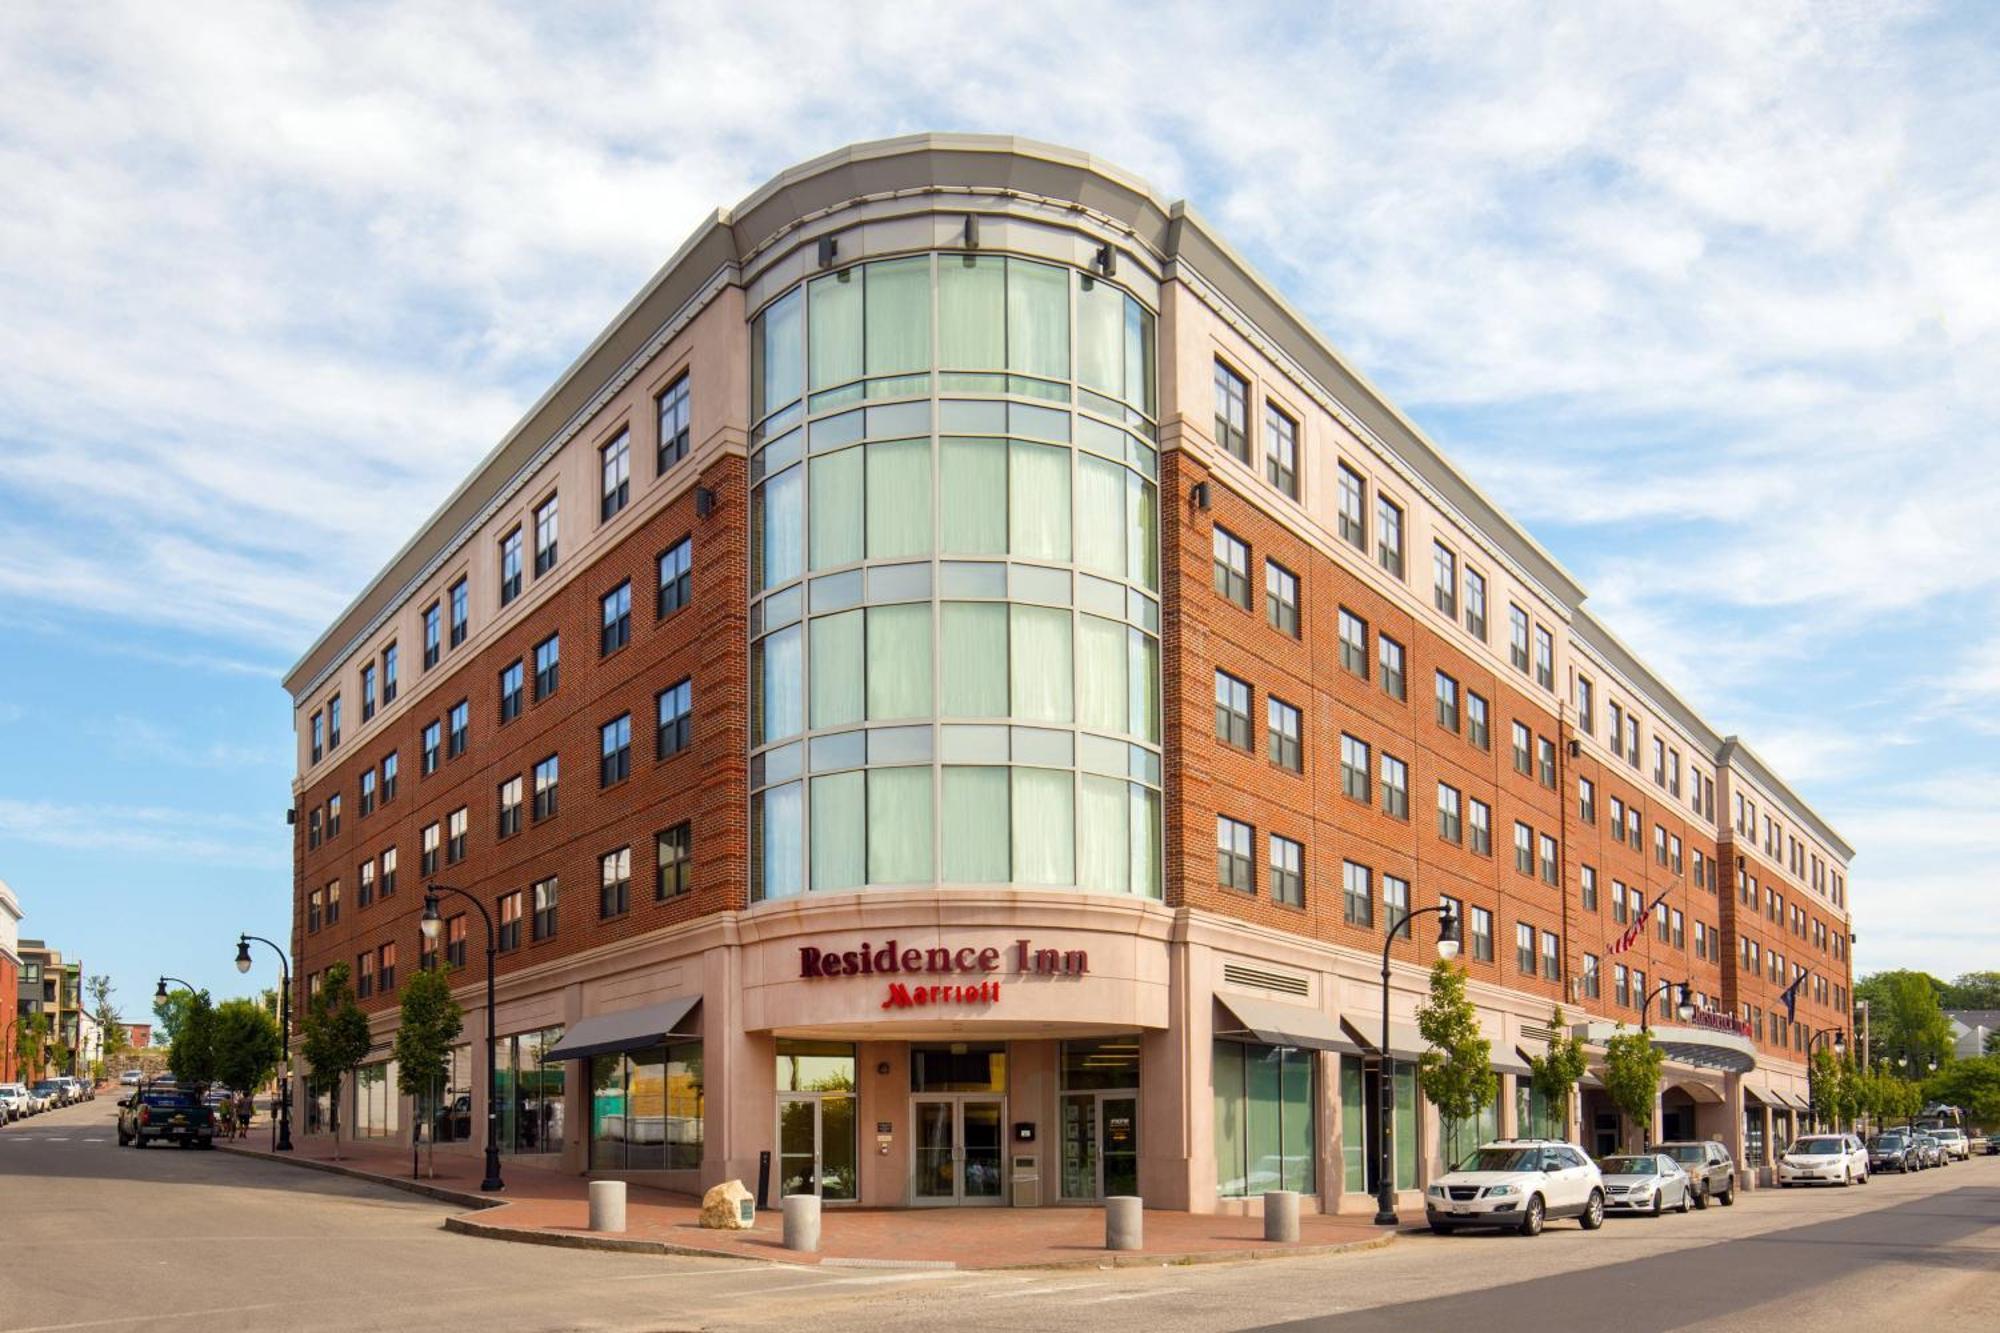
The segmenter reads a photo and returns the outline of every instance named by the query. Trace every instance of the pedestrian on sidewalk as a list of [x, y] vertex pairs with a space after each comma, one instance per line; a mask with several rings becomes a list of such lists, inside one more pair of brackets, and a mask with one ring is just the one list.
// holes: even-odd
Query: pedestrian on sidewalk
[[251, 1093], [245, 1091], [237, 1094], [237, 1137], [247, 1139], [254, 1114], [254, 1099]]

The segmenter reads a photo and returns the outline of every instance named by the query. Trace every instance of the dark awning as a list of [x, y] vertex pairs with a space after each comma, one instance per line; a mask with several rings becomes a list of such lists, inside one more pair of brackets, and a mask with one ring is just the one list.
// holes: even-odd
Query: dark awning
[[1246, 1037], [1267, 1045], [1320, 1050], [1350, 1049], [1336, 1025], [1317, 1009], [1256, 999], [1233, 994], [1214, 996], [1234, 1020], [1234, 1025], [1218, 1025], [1215, 1035], [1223, 1037]]
[[670, 1037], [690, 1039], [699, 1034], [681, 1029], [701, 998], [697, 995], [584, 1019], [569, 1028], [560, 1042], [545, 1054], [545, 1058], [568, 1060], [619, 1052], [657, 1044]]

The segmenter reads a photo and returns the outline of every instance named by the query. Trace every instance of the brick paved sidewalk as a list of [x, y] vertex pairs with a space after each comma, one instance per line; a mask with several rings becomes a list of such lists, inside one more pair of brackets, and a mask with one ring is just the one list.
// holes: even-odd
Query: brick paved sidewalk
[[447, 1221], [452, 1230], [498, 1238], [590, 1246], [609, 1240], [619, 1248], [812, 1264], [827, 1260], [874, 1265], [948, 1265], [964, 1268], [1127, 1265], [1281, 1257], [1384, 1244], [1397, 1233], [1374, 1226], [1368, 1216], [1303, 1216], [1298, 1246], [1265, 1243], [1260, 1218], [1146, 1212], [1143, 1251], [1114, 1253], [1104, 1249], [1104, 1210], [1096, 1207], [904, 1209], [827, 1208], [823, 1214], [821, 1252], [813, 1256], [784, 1251], [777, 1208], [762, 1212], [751, 1231], [709, 1231], [698, 1226], [699, 1201], [690, 1196], [634, 1185], [628, 1189], [627, 1232], [608, 1238], [587, 1231], [587, 1180], [509, 1160], [503, 1166], [505, 1193], [480, 1195], [483, 1162], [477, 1155], [438, 1153], [435, 1178], [412, 1180], [409, 1147], [388, 1148], [376, 1143], [342, 1144], [337, 1165], [324, 1141], [300, 1139], [293, 1154], [271, 1154], [268, 1138], [254, 1134], [249, 1140], [222, 1145], [234, 1152], [324, 1167], [465, 1204], [468, 1211]]

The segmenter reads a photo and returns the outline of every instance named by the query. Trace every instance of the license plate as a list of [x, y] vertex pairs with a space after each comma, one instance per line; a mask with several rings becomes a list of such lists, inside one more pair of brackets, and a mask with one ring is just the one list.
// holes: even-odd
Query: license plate
[[1471, 1215], [1472, 1209], [1462, 1207], [1455, 1207], [1451, 1210], [1454, 1215]]

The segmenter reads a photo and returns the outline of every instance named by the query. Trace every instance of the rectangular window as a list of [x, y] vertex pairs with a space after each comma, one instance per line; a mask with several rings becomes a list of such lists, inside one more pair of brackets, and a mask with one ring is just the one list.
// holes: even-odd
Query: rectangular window
[[[1230, 1197], [1258, 1197], [1267, 1189], [1284, 1188], [1311, 1195], [1315, 1187], [1316, 1116], [1315, 1053], [1294, 1048], [1218, 1040], [1212, 1043], [1212, 1083], [1216, 1193]], [[1415, 1105], [1412, 1085], [1409, 1122], [1413, 1130]], [[1401, 1142], [1404, 1119], [1399, 1111], [1397, 1141]], [[1411, 1079], [1398, 1079], [1399, 1092]]]
[[1299, 497], [1297, 427], [1292, 418], [1267, 401], [1265, 431], [1265, 456], [1267, 480], [1273, 487], [1295, 501]]
[[434, 875], [438, 869], [441, 844], [441, 826], [434, 822], [425, 826], [421, 832], [420, 855], [420, 874], [427, 878]]
[[442, 735], [442, 727], [440, 722], [434, 720], [424, 726], [421, 733], [421, 771], [425, 776], [437, 771], [441, 757]]
[[1483, 696], [1468, 690], [1466, 694], [1468, 719], [1467, 738], [1471, 744], [1484, 751], [1490, 749], [1490, 710], [1488, 702]]
[[370, 662], [361, 667], [360, 674], [362, 720], [365, 724], [375, 716], [377, 693], [376, 689], [377, 669], [374, 663]]
[[462, 699], [450, 707], [447, 716], [447, 758], [457, 758], [465, 753], [469, 744], [469, 700]]
[[1594, 733], [1594, 710], [1593, 685], [1589, 678], [1578, 675], [1576, 679], [1575, 689], [1578, 729], [1587, 734]]
[[1372, 800], [1370, 781], [1371, 754], [1368, 744], [1351, 735], [1343, 734], [1341, 738], [1341, 765], [1343, 793], [1349, 798], [1364, 802]]
[[451, 585], [448, 594], [450, 612], [449, 643], [454, 649], [466, 640], [469, 628], [469, 594], [467, 580], [463, 576]]
[[466, 807], [461, 807], [448, 814], [446, 828], [446, 864], [455, 864], [464, 859], [467, 850], [468, 820], [469, 813]]
[[1582, 958], [1581, 992], [1585, 997], [1595, 999], [1601, 996], [1601, 982], [1600, 961], [1597, 955], [1586, 953]]
[[691, 594], [691, 538], [684, 538], [659, 556], [657, 562], [658, 583], [656, 613], [658, 619], [664, 619], [688, 604]]
[[1351, 860], [1343, 862], [1343, 918], [1349, 924], [1371, 929], [1374, 922], [1372, 871], [1367, 867]]
[[1537, 774], [1539, 782], [1547, 789], [1554, 790], [1556, 786], [1556, 758], [1554, 741], [1549, 738], [1538, 736], [1536, 740], [1537, 752]]
[[380, 858], [379, 897], [383, 899], [393, 897], [396, 891], [399, 855], [397, 848], [391, 847], [384, 850]]
[[1412, 933], [1409, 917], [1410, 901], [1410, 887], [1408, 881], [1385, 873], [1382, 877], [1382, 896], [1384, 908], [1384, 928], [1399, 939], [1410, 940]]
[[496, 829], [496, 837], [505, 838], [519, 832], [522, 825], [523, 801], [523, 780], [518, 774], [499, 784]]
[[1440, 671], [1435, 674], [1436, 717], [1437, 723], [1456, 734], [1459, 729], [1458, 684], [1453, 678]]
[[357, 976], [355, 989], [356, 999], [366, 999], [372, 996], [374, 991], [374, 970], [375, 958], [373, 952], [364, 952], [357, 957]]
[[601, 627], [600, 652], [603, 657], [624, 648], [630, 641], [631, 584], [627, 579], [601, 598]]
[[394, 942], [382, 944], [377, 950], [378, 960], [378, 988], [380, 993], [388, 994], [396, 988], [397, 947]]
[[1303, 844], [1273, 833], [1269, 839], [1270, 861], [1270, 888], [1273, 901], [1287, 906], [1304, 907], [1303, 880]]
[[501, 671], [499, 678], [499, 722], [504, 725], [519, 716], [523, 705], [525, 671], [523, 662], [519, 658]]
[[1629, 766], [1636, 769], [1640, 762], [1639, 720], [1636, 714], [1628, 714], [1626, 721], [1626, 732], [1625, 756]]
[[1663, 825], [1654, 824], [1655, 859], [1657, 864], [1664, 867], [1668, 864], [1667, 834]]
[[657, 719], [656, 758], [664, 759], [685, 749], [690, 744], [692, 719], [691, 680], [684, 679], [659, 694], [656, 699]]
[[324, 896], [323, 890], [315, 889], [308, 894], [307, 933], [315, 933], [322, 928]]
[[1656, 786], [1665, 786], [1666, 750], [1664, 738], [1657, 735], [1653, 737], [1653, 780]]
[[1579, 777], [1578, 786], [1579, 819], [1586, 824], [1594, 824], [1596, 820], [1595, 787], [1591, 779]]
[[499, 902], [499, 926], [497, 934], [497, 949], [501, 952], [511, 952], [521, 945], [524, 896], [520, 890], [501, 895]]
[[327, 711], [328, 719], [327, 748], [329, 752], [338, 748], [341, 737], [340, 696], [334, 695], [329, 701]]
[[383, 673], [382, 678], [382, 702], [385, 707], [396, 698], [399, 687], [399, 651], [397, 645], [393, 643], [383, 649], [382, 658]]
[[1477, 907], [1470, 908], [1472, 955], [1476, 961], [1492, 962], [1494, 958], [1493, 923], [1491, 911]]
[[1300, 637], [1299, 586], [1296, 576], [1274, 561], [1267, 559], [1265, 563], [1266, 573], [1266, 598], [1267, 618], [1273, 627], [1294, 638]]
[[448, 966], [455, 969], [465, 968], [467, 959], [468, 922], [464, 913], [447, 918], [445, 955]]
[[1529, 670], [1529, 619], [1527, 613], [1519, 606], [1509, 604], [1509, 661], [1514, 668], [1525, 673]]
[[1462, 842], [1462, 793], [1457, 789], [1440, 781], [1437, 790], [1438, 825], [1439, 836], [1447, 841], [1457, 844]]
[[1531, 977], [1536, 975], [1535, 929], [1526, 923], [1517, 923], [1517, 971], [1523, 976]]
[[683, 822], [656, 834], [656, 901], [686, 895], [692, 888], [692, 864], [691, 823]]
[[1248, 386], [1246, 381], [1218, 359], [1214, 365], [1215, 433], [1216, 442], [1246, 466], [1251, 462], [1247, 435], [1247, 412]]
[[502, 538], [499, 550], [500, 582], [500, 605], [504, 607], [512, 602], [522, 590], [523, 576], [523, 531], [518, 525]]
[[1627, 811], [1627, 821], [1628, 841], [1634, 850], [1643, 851], [1643, 838], [1642, 817], [1637, 806], [1628, 806]]
[[1242, 750], [1251, 750], [1252, 736], [1250, 716], [1251, 688], [1248, 683], [1219, 670], [1215, 674], [1216, 700], [1216, 733], [1218, 740]]
[[558, 560], [559, 544], [559, 516], [558, 497], [552, 494], [534, 510], [534, 538], [535, 542], [534, 573], [538, 578], [554, 567]]
[[1367, 623], [1343, 607], [1338, 612], [1338, 629], [1341, 668], [1365, 680], [1368, 676]]
[[1614, 1002], [1621, 1007], [1629, 1007], [1631, 1003], [1631, 986], [1629, 969], [1623, 964], [1614, 964]]
[[1514, 865], [1517, 872], [1531, 876], [1535, 873], [1533, 829], [1525, 823], [1516, 820], [1514, 827]]
[[337, 879], [329, 883], [326, 890], [327, 900], [325, 922], [328, 926], [336, 925], [340, 917], [341, 895], [341, 883]]
[[559, 879], [552, 876], [536, 882], [531, 886], [532, 900], [532, 914], [531, 930], [532, 938], [538, 941], [551, 938], [556, 934], [559, 902]]
[[629, 499], [629, 432], [621, 430], [617, 436], [600, 449], [601, 503], [601, 521], [608, 521], [625, 507]]
[[559, 635], [552, 635], [536, 645], [534, 651], [535, 675], [535, 699], [539, 701], [553, 695], [559, 687], [560, 665], [560, 646]]
[[1487, 803], [1476, 798], [1468, 798], [1468, 824], [1470, 833], [1469, 844], [1472, 851], [1477, 854], [1490, 856], [1492, 848], [1491, 831], [1491, 808]]
[[1382, 689], [1388, 696], [1398, 701], [1407, 701], [1406, 667], [1406, 655], [1403, 646], [1395, 640], [1378, 632], [1377, 639]]
[[441, 657], [442, 645], [442, 611], [440, 603], [433, 602], [422, 612], [423, 660], [424, 669], [428, 670], [436, 666]]
[[1534, 673], [1537, 684], [1551, 693], [1554, 689], [1554, 657], [1553, 638], [1551, 632], [1540, 624], [1534, 627], [1534, 644], [1535, 660]]
[[1343, 462], [1338, 467], [1339, 490], [1338, 531], [1341, 538], [1347, 541], [1356, 549], [1365, 553], [1367, 549], [1367, 540], [1365, 516], [1365, 483], [1360, 474]]
[[1250, 606], [1250, 551], [1247, 545], [1218, 524], [1212, 532], [1213, 559], [1213, 584], [1217, 593], [1247, 610]]
[[1219, 886], [1254, 894], [1253, 870], [1251, 861], [1254, 832], [1250, 825], [1218, 814], [1217, 821], [1218, 880]]
[[1380, 778], [1383, 812], [1393, 818], [1408, 819], [1408, 767], [1403, 761], [1385, 753], [1380, 756]]
[[1454, 553], [1442, 544], [1434, 542], [1434, 602], [1437, 609], [1448, 618], [1455, 619], [1457, 614], [1457, 601], [1456, 592], [1457, 582], [1456, 559]]
[[1587, 911], [1598, 911], [1598, 892], [1597, 873], [1594, 867], [1583, 864], [1580, 868], [1581, 896], [1582, 908]]
[[600, 787], [608, 787], [628, 779], [630, 772], [630, 742], [631, 720], [628, 713], [602, 725], [600, 729]]
[[1542, 834], [1538, 838], [1539, 864], [1541, 877], [1544, 883], [1553, 886], [1559, 885], [1559, 860], [1557, 839], [1550, 835]]
[[1671, 911], [1672, 933], [1672, 938], [1671, 942], [1676, 949], [1685, 949], [1685, 919], [1683, 913], [1678, 909]]
[[1282, 701], [1275, 696], [1267, 695], [1267, 731], [1269, 758], [1272, 763], [1295, 773], [1302, 772], [1302, 716], [1299, 709]]
[[370, 859], [359, 863], [357, 867], [357, 902], [360, 907], [367, 907], [375, 900], [376, 866], [374, 860]]
[[600, 916], [604, 918], [619, 916], [629, 910], [630, 847], [623, 847], [600, 857]]
[[375, 771], [372, 767], [361, 772], [359, 783], [359, 815], [364, 818], [373, 812], [376, 804], [376, 791], [377, 777]]
[[554, 815], [558, 808], [559, 757], [552, 754], [535, 765], [533, 771], [533, 818], [538, 822]]
[[1398, 579], [1404, 578], [1403, 509], [1378, 493], [1377, 506], [1377, 558], [1381, 567]]
[[690, 376], [684, 372], [656, 400], [658, 429], [657, 474], [664, 474], [676, 463], [686, 457], [690, 449], [691, 417], [691, 401]]
[[1464, 621], [1467, 631], [1482, 642], [1486, 640], [1487, 633], [1487, 595], [1486, 580], [1482, 574], [1468, 566], [1464, 571], [1465, 602], [1464, 609]]
[[1517, 720], [1512, 723], [1512, 759], [1514, 770], [1518, 773], [1525, 775], [1532, 774], [1532, 734], [1525, 724]]

